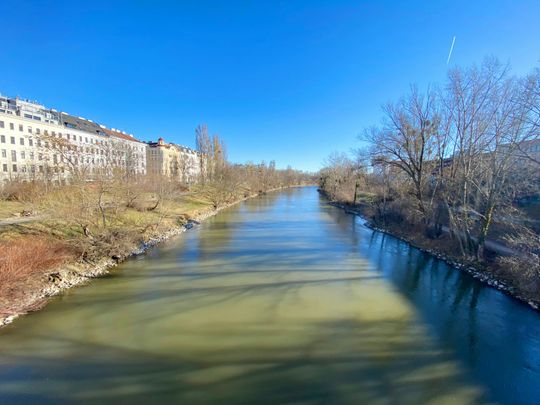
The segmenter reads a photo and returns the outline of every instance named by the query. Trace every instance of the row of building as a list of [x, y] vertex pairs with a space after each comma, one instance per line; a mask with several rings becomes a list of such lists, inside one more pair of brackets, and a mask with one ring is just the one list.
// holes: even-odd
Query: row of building
[[200, 156], [198, 152], [186, 147], [166, 142], [161, 138], [156, 142], [142, 142], [132, 135], [114, 128], [109, 128], [91, 120], [50, 109], [38, 103], [18, 98], [0, 96], [0, 181], [44, 179], [55, 181], [64, 181], [76, 175], [89, 180], [111, 175], [116, 171], [136, 175], [166, 176], [185, 183], [193, 183], [201, 171]]

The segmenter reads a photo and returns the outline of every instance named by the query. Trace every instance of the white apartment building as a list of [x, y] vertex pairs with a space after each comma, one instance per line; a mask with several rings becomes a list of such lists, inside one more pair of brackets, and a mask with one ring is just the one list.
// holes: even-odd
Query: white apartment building
[[166, 176], [176, 180], [185, 184], [189, 184], [196, 181], [201, 171], [200, 158], [200, 153], [189, 148], [171, 143], [166, 143], [163, 138], [159, 138], [157, 142], [147, 142], [147, 171], [148, 175], [157, 176]]
[[58, 181], [64, 180], [73, 175], [78, 174], [90, 179], [109, 174], [117, 167], [134, 174], [146, 174], [146, 144], [123, 132], [115, 129], [109, 129], [90, 120], [49, 109], [34, 102], [0, 96], [0, 180], [20, 179], [27, 180], [42, 178]]

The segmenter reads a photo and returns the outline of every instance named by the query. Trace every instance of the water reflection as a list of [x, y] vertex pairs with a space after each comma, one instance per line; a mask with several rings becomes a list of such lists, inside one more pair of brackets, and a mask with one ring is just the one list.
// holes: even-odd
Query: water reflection
[[[540, 317], [538, 313], [498, 292], [479, 283], [471, 277], [420, 251], [393, 237], [358, 226], [362, 220], [349, 214], [350, 230], [340, 227], [344, 233], [350, 232], [360, 237], [360, 254], [366, 258], [415, 308], [442, 346], [451, 351], [471, 372], [475, 380], [487, 388], [490, 399], [501, 403], [520, 404], [540, 403]], [[337, 214], [335, 220], [343, 222], [343, 214]]]
[[269, 194], [223, 212], [196, 229], [142, 257], [123, 264], [114, 275], [68, 293], [42, 311], [25, 318], [0, 333], [0, 402], [114, 401], [137, 402], [173, 400], [189, 403], [320, 402], [369, 403], [482, 403], [488, 401], [534, 403], [538, 381], [538, 315], [397, 240], [363, 227], [359, 219], [327, 205], [312, 188]]

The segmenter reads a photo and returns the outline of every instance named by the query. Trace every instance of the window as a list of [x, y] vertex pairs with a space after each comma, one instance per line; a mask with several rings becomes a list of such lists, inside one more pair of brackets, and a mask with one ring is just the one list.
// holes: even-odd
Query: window
[[28, 127], [28, 133], [32, 133], [32, 127]]
[[13, 164], [12, 169], [13, 172], [17, 172], [17, 165], [15, 164]]
[[25, 142], [24, 143], [24, 138], [20, 138], [20, 145], [23, 146], [24, 146]]
[[13, 130], [14, 130], [14, 124], [12, 123], [10, 123], [10, 129]]
[[31, 146], [32, 148], [33, 144], [33, 139], [30, 138], [28, 141], [30, 147]]
[[37, 146], [40, 147], [41, 147], [41, 140], [38, 139], [37, 142]]
[[8, 165], [7, 164], [3, 164], [3, 172], [7, 172], [8, 170]]
[[27, 171], [26, 168], [27, 170], [26, 166], [22, 166], [21, 170], [23, 171], [21, 172], [26, 172]]
[[4, 128], [5, 126], [4, 121], [0, 121], [0, 128]]
[[21, 159], [25, 160], [24, 159], [26, 158], [25, 151], [21, 151]]
[[1, 157], [3, 158], [7, 158], [7, 153], [6, 149], [2, 149], [1, 152]]
[[44, 154], [40, 153], [38, 155], [38, 160], [41, 160], [39, 161], [43, 160], [43, 155]]
[[30, 152], [29, 155], [31, 160], [34, 160], [35, 158], [34, 152]]
[[10, 137], [10, 140], [11, 144], [15, 145], [16, 144], [15, 137]]
[[11, 160], [14, 162], [18, 161], [17, 160], [16, 153], [17, 152], [13, 150], [12, 152], [11, 150]]
[[38, 128], [36, 128], [36, 134], [40, 135], [38, 134], [40, 134], [40, 129]]
[[19, 131], [22, 132], [23, 132], [23, 125], [19, 125]]
[[43, 168], [44, 167], [40, 165], [39, 168], [39, 172], [43, 173], [44, 172]]
[[1, 143], [5, 143], [6, 141], [5, 135], [0, 135], [0, 141]]

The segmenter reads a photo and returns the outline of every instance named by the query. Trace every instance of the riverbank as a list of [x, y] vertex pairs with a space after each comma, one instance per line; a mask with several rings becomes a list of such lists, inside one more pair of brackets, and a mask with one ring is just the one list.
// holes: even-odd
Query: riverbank
[[109, 275], [53, 299], [43, 310], [21, 318], [0, 331], [0, 403], [87, 402], [156, 402], [255, 403], [263, 396], [278, 402], [311, 402], [321, 400], [357, 403], [378, 401], [412, 403], [535, 403], [540, 382], [540, 367], [530, 355], [540, 346], [540, 314], [400, 240], [361, 226], [362, 219], [330, 206], [311, 186], [267, 194], [241, 203], [210, 218], [197, 228], [122, 264]]
[[[500, 265], [493, 261], [470, 261], [452, 254], [453, 246], [453, 242], [448, 235], [443, 236], [436, 240], [427, 238], [419, 232], [410, 231], [405, 227], [388, 225], [384, 227], [379, 226], [369, 219], [369, 206], [366, 204], [358, 204], [354, 206], [333, 201], [330, 201], [330, 204], [351, 214], [359, 216], [364, 219], [366, 226], [376, 231], [385, 233], [397, 238], [424, 252], [444, 261], [458, 270], [465, 272], [481, 282], [504, 293], [538, 311], [540, 310], [540, 298], [533, 292], [524, 289], [504, 272]], [[319, 190], [323, 195], [325, 193]]]
[[[201, 195], [190, 196], [190, 205], [176, 207], [175, 214], [166, 220], [160, 217], [160, 224], [150, 232], [147, 231], [147, 224], [142, 223], [134, 224], [131, 229], [126, 230], [126, 234], [132, 234], [130, 242], [123, 241], [120, 245], [113, 238], [102, 255], [91, 260], [75, 256], [62, 260], [61, 265], [42, 269], [0, 291], [0, 328], [11, 323], [20, 316], [43, 308], [48, 302], [50, 298], [60, 294], [66, 290], [89, 282], [94, 278], [104, 276], [120, 263], [133, 256], [143, 254], [149, 249], [196, 226], [201, 222], [215, 215], [222, 210], [246, 200], [261, 195], [261, 193], [243, 193], [235, 199], [216, 208], [210, 201], [206, 201]], [[19, 228], [11, 229], [7, 231], [15, 244], [19, 241], [19, 245], [24, 242], [28, 233], [47, 226], [49, 219], [44, 222], [40, 220], [31, 223], [27, 223], [24, 228]], [[141, 234], [134, 231], [139, 228], [146, 229]], [[287, 187], [279, 187], [266, 192], [276, 191]], [[195, 199], [199, 204], [192, 203]], [[291, 187], [300, 187], [299, 184]], [[17, 235], [13, 236], [16, 231]]]

